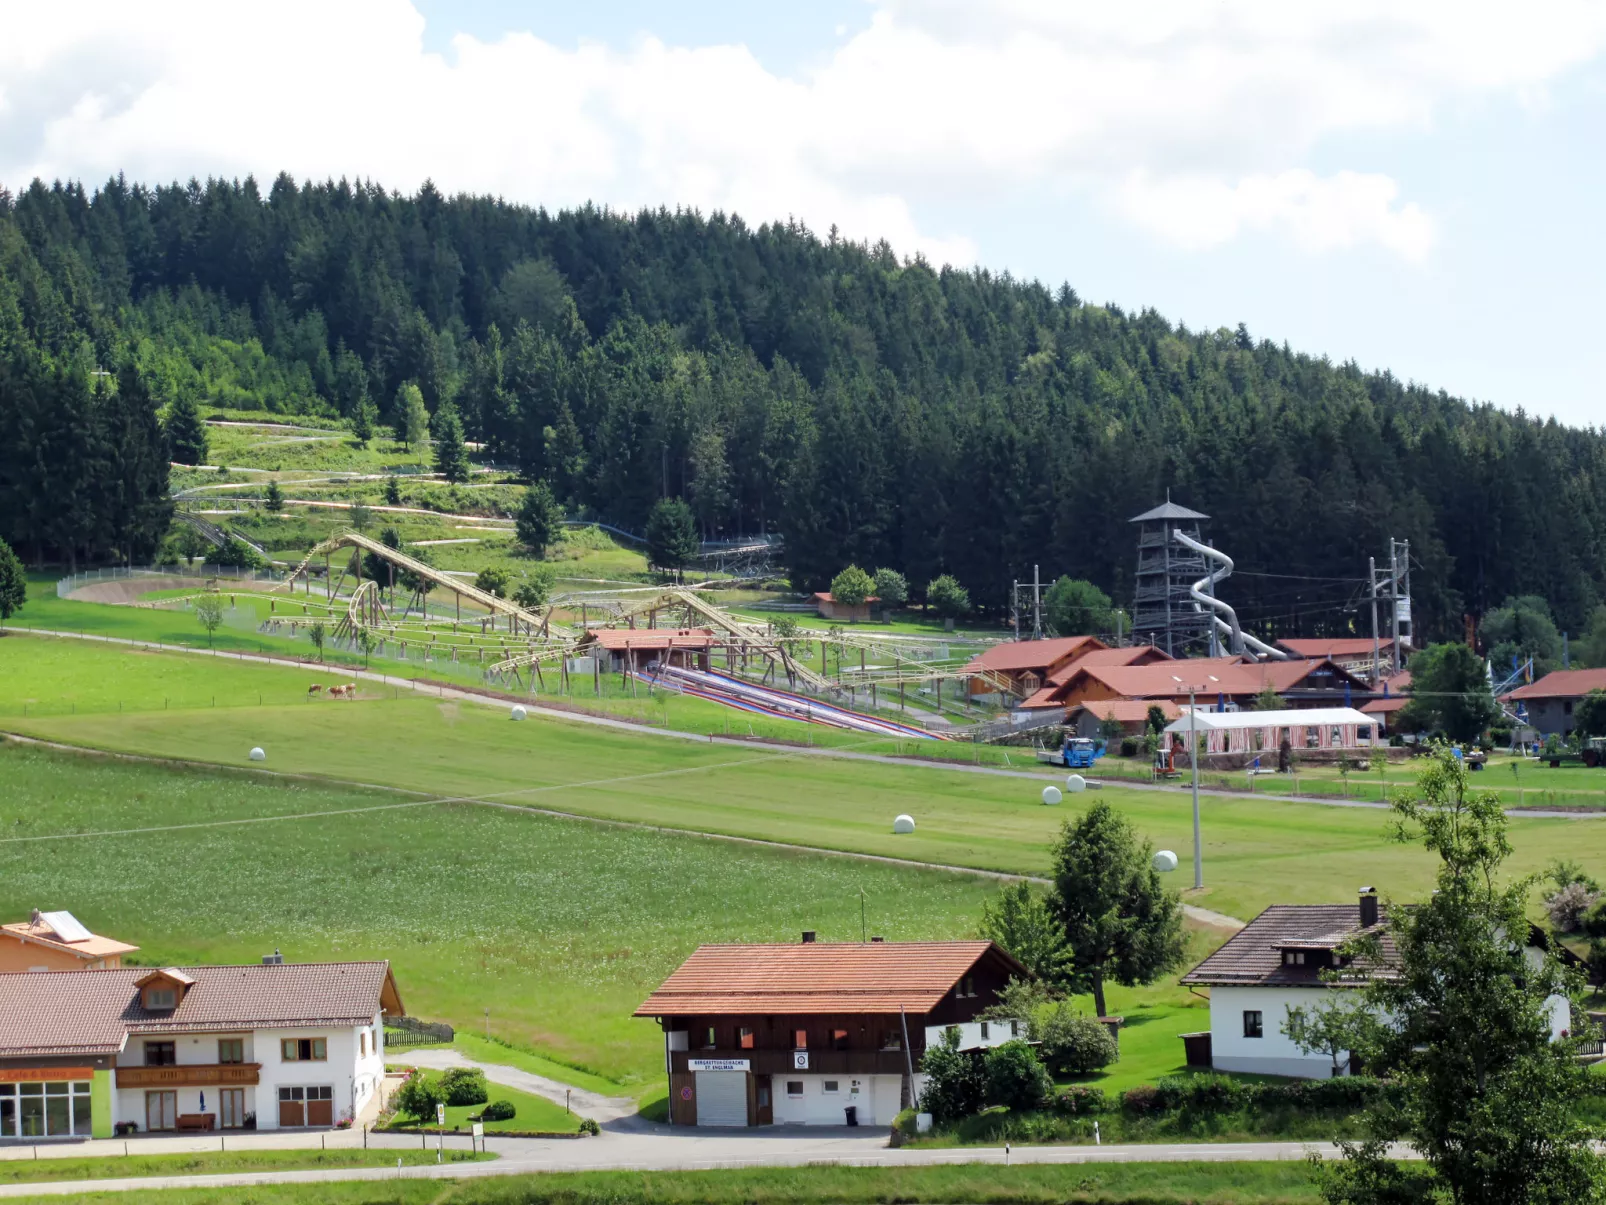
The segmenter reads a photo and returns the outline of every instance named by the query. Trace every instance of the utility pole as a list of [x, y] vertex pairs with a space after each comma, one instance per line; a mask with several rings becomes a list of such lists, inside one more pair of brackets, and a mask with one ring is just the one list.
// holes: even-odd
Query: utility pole
[[1390, 590], [1392, 621], [1392, 668], [1396, 675], [1400, 670], [1400, 631], [1399, 588], [1401, 576], [1397, 541], [1390, 537]]
[[1374, 688], [1380, 684], [1381, 676], [1378, 618], [1378, 587], [1375, 557], [1369, 557], [1369, 580], [1371, 604], [1372, 650], [1373, 655], [1372, 668], [1372, 680]]
[[1039, 566], [1034, 563], [1033, 594], [1033, 640], [1039, 640], [1043, 639], [1041, 604], [1040, 579]]

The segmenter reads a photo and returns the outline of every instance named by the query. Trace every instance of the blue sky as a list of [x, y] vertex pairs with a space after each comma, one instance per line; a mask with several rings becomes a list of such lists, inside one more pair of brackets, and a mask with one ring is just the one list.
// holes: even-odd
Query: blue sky
[[1605, 421], [1594, 336], [1606, 251], [1599, 218], [1606, 119], [1606, 7], [1559, 0], [1511, 8], [1442, 2], [1226, 0], [1206, 6], [1171, 0], [1121, 6], [1066, 0], [821, 0], [816, 4], [349, 1], [341, 5], [160, 0], [137, 12], [110, 2], [75, 15], [45, 5], [0, 10], [0, 182], [16, 189], [34, 174], [98, 180], [119, 169], [144, 179], [216, 174], [368, 175], [405, 191], [429, 177], [448, 191], [488, 191], [533, 204], [687, 205], [738, 211], [752, 223], [794, 216], [911, 253], [1074, 286], [1085, 299], [1152, 308], [1195, 329], [1246, 323], [1253, 334], [1497, 404], [1584, 425]]

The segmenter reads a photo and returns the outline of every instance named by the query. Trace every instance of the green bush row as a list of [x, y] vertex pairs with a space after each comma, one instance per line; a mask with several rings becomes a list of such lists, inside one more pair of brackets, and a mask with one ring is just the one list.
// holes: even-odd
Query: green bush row
[[1118, 1112], [1136, 1116], [1182, 1111], [1197, 1113], [1229, 1113], [1248, 1107], [1265, 1109], [1279, 1107], [1307, 1110], [1354, 1110], [1364, 1107], [1387, 1089], [1383, 1081], [1361, 1076], [1280, 1083], [1259, 1083], [1216, 1074], [1163, 1077], [1153, 1085], [1141, 1085], [1114, 1096], [1096, 1087], [1074, 1086], [1055, 1094], [1047, 1107], [1062, 1115], [1098, 1115]]

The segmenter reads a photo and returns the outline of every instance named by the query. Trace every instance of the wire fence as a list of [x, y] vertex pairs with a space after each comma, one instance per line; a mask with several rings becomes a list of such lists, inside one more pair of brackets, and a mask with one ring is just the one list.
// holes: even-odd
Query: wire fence
[[97, 583], [109, 581], [180, 577], [197, 579], [224, 578], [249, 583], [282, 581], [285, 575], [282, 570], [203, 563], [199, 565], [187, 564], [147, 567], [109, 567], [85, 571], [59, 579], [56, 585], [57, 599], [65, 599], [83, 587]]

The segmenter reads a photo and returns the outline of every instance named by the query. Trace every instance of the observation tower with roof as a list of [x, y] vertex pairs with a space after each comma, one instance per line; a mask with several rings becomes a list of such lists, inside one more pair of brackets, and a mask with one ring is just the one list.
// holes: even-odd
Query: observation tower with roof
[[1175, 658], [1211, 646], [1211, 616], [1203, 612], [1190, 594], [1190, 587], [1211, 573], [1204, 556], [1172, 538], [1175, 530], [1199, 543], [1199, 524], [1209, 516], [1171, 502], [1168, 490], [1166, 502], [1129, 520], [1140, 526], [1133, 612], [1133, 638], [1136, 643], [1151, 643]]

